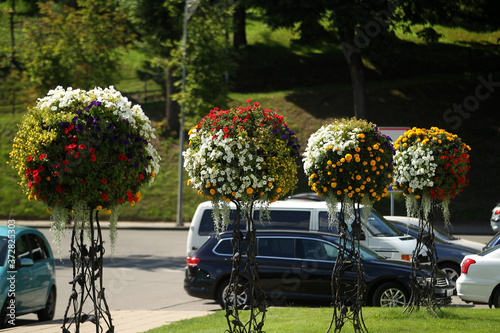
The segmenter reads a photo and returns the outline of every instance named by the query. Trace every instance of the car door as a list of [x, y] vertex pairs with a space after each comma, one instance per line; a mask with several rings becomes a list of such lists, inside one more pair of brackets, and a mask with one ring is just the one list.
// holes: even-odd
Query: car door
[[53, 273], [53, 269], [51, 265], [51, 258], [47, 246], [41, 237], [35, 234], [29, 234], [27, 237], [30, 245], [31, 253], [34, 263], [31, 269], [33, 276], [33, 287], [32, 289], [34, 301], [31, 305], [34, 308], [41, 308], [45, 306], [45, 303]]
[[281, 304], [286, 297], [294, 297], [300, 295], [302, 269], [300, 260], [296, 258], [295, 249], [296, 243], [294, 238], [273, 236], [258, 237], [257, 250], [257, 256], [260, 281], [262, 287], [273, 303], [277, 304]]
[[30, 312], [30, 308], [37, 302], [35, 298], [35, 292], [36, 286], [34, 282], [35, 281], [32, 267], [21, 267], [21, 261], [24, 259], [32, 259], [28, 239], [26, 235], [22, 235], [16, 238], [16, 290], [15, 294], [16, 304], [16, 311], [19, 313], [23, 313]]

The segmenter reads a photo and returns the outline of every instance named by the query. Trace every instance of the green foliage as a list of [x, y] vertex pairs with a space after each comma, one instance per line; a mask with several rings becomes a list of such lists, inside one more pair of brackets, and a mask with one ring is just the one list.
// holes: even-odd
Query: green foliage
[[22, 60], [26, 68], [26, 74], [36, 85], [39, 92], [43, 93], [59, 85], [69, 87], [88, 89], [98, 86], [107, 86], [114, 83], [117, 77], [117, 49], [128, 42], [130, 38], [126, 24], [126, 18], [116, 7], [114, 1], [104, 0], [77, 0], [78, 8], [56, 6], [54, 2], [39, 2], [41, 17], [25, 22], [23, 43], [20, 48]]
[[[403, 314], [401, 308], [365, 308], [363, 310], [363, 318], [369, 332], [399, 332], [403, 333], [408, 332], [464, 332], [473, 333], [496, 332], [500, 323], [497, 309], [444, 308], [439, 313], [439, 318], [425, 311], [417, 311], [410, 314]], [[316, 308], [272, 307], [266, 311], [266, 323], [264, 328], [266, 332], [321, 332], [326, 331], [330, 323], [333, 309], [328, 307]], [[184, 320], [147, 331], [147, 333], [186, 333], [196, 331], [207, 333], [223, 332], [227, 324], [224, 316], [225, 312], [221, 310], [206, 316]], [[348, 322], [345, 327], [346, 332], [351, 332], [355, 329]]]
[[[225, 72], [231, 73], [234, 65], [224, 32], [229, 24], [228, 19], [229, 12], [219, 4], [211, 5], [208, 0], [202, 0], [194, 14], [189, 21], [186, 57], [186, 74], [185, 92], [178, 92], [172, 98], [185, 108], [186, 118], [186, 127], [191, 128], [214, 106], [224, 108], [228, 101], [229, 86], [225, 80]], [[177, 78], [182, 78], [182, 46], [179, 42], [178, 47], [173, 53]], [[176, 84], [177, 90], [181, 91], [182, 80], [178, 80]]]

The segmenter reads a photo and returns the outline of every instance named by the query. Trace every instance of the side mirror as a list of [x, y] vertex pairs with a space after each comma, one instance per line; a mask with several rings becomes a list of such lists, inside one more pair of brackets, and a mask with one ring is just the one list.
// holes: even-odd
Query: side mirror
[[20, 266], [21, 268], [24, 267], [29, 267], [34, 265], [34, 263], [32, 259], [30, 258], [22, 258], [20, 262]]

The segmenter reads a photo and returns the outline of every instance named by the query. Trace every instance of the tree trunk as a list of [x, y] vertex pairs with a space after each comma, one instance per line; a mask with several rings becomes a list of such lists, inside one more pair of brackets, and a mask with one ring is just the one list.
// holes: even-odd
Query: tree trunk
[[166, 71], [165, 69], [166, 80], [165, 84], [166, 90], [166, 112], [165, 116], [167, 123], [167, 129], [169, 133], [177, 132], [179, 128], [179, 119], [177, 111], [176, 113], [176, 108], [174, 108], [173, 102], [171, 97], [173, 93], [172, 67], [167, 64]]
[[240, 1], [235, 7], [233, 18], [233, 29], [234, 27], [233, 44], [234, 48], [237, 49], [240, 47], [247, 45], [246, 32], [245, 28], [246, 22], [246, 9], [244, 4]]
[[366, 89], [364, 72], [364, 68], [360, 54], [357, 54], [352, 57], [352, 61], [348, 64], [350, 73], [353, 92], [354, 110], [354, 115], [359, 119], [367, 119], [368, 115], [366, 97]]
[[368, 113], [366, 97], [366, 89], [364, 71], [364, 66], [362, 62], [361, 49], [365, 45], [356, 45], [360, 42], [355, 40], [354, 30], [345, 31], [340, 26], [338, 31], [344, 31], [340, 33], [342, 49], [347, 61], [350, 74], [353, 93], [354, 116], [361, 119], [368, 119]]

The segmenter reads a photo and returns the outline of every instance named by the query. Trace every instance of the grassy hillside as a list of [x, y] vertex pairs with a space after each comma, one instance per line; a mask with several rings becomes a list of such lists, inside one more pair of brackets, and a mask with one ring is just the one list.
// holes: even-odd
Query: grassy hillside
[[[500, 67], [497, 60], [500, 53], [498, 46], [491, 44], [500, 34], [472, 34], [452, 29], [443, 29], [438, 31], [445, 34], [445, 44], [431, 45], [423, 44], [412, 35], [399, 34], [392, 48], [370, 53], [364, 60], [367, 70], [367, 93], [369, 105], [369, 120], [381, 126], [431, 127], [437, 126], [457, 134], [472, 147], [471, 159], [470, 185], [451, 206], [452, 219], [459, 223], [471, 222], [487, 226], [491, 209], [499, 201], [496, 191], [500, 181], [496, 168], [500, 151], [500, 122], [497, 109], [500, 102]], [[266, 107], [279, 109], [298, 136], [304, 149], [308, 137], [322, 125], [337, 117], [352, 117], [352, 93], [345, 60], [339, 48], [331, 45], [305, 48], [291, 43], [294, 34], [283, 30], [273, 32], [255, 20], [249, 20], [249, 44], [242, 57], [235, 81], [240, 83], [231, 95], [232, 105], [240, 105], [250, 98]], [[179, 146], [176, 138], [163, 138], [154, 143], [162, 156], [162, 168], [154, 184], [143, 191], [144, 198], [138, 206], [122, 210], [121, 220], [146, 220], [173, 221], [176, 215], [178, 152]], [[36, 219], [48, 219], [48, 214], [40, 203], [28, 202], [16, 184], [17, 178], [6, 162], [21, 115], [0, 111], [0, 216], [5, 217]], [[130, 79], [136, 69], [130, 67], [145, 58], [135, 53], [124, 55], [128, 79], [115, 85], [125, 93], [141, 89], [141, 81]], [[203, 199], [186, 186], [184, 190], [184, 219], [189, 221], [196, 206]], [[457, 114], [446, 115], [452, 107], [474, 99], [479, 89], [481, 95], [476, 109], [465, 118]], [[163, 112], [163, 103], [143, 103], [143, 107], [153, 120]], [[300, 169], [297, 192], [308, 191], [305, 179]], [[397, 196], [396, 214], [405, 214], [405, 206], [401, 197]], [[389, 201], [377, 203], [377, 208], [385, 214], [389, 214]], [[484, 80], [491, 81], [489, 88], [478, 88]]]

